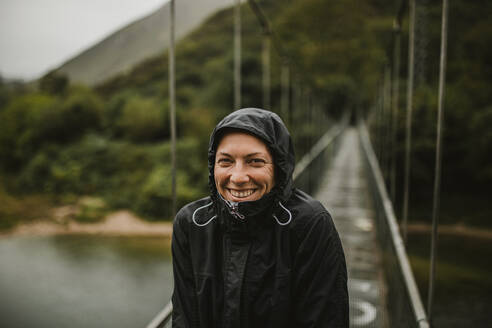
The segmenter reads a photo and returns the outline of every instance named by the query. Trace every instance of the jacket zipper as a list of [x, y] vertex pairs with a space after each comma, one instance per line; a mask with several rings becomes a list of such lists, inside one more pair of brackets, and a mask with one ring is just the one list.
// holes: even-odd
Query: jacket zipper
[[239, 212], [238, 207], [239, 207], [239, 203], [235, 202], [227, 202], [229, 203], [232, 210], [232, 214], [238, 218], [242, 220], [246, 219], [245, 218], [245, 216]]

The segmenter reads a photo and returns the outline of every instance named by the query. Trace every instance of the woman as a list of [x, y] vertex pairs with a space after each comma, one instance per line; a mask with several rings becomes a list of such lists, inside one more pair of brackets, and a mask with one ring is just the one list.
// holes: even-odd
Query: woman
[[320, 203], [291, 185], [295, 162], [292, 142], [286, 127], [277, 115], [265, 110], [248, 108], [235, 111], [226, 117], [216, 126], [211, 136], [208, 157], [210, 196], [191, 203], [181, 209], [175, 218], [172, 245], [174, 276], [173, 311], [173, 327], [348, 327], [348, 301], [346, 264], [340, 240], [329, 213]]

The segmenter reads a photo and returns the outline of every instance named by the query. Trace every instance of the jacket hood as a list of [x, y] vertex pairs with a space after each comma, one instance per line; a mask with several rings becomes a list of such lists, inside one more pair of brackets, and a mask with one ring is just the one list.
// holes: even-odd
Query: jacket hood
[[269, 149], [273, 157], [275, 172], [275, 185], [268, 195], [263, 196], [262, 199], [266, 197], [273, 198], [277, 201], [286, 201], [291, 195], [293, 186], [292, 177], [295, 165], [295, 156], [292, 141], [289, 133], [285, 125], [279, 116], [272, 112], [266, 110], [255, 108], [245, 108], [233, 112], [220, 121], [211, 134], [208, 153], [209, 183], [212, 199], [216, 201], [221, 198], [215, 186], [214, 173], [215, 156], [217, 147], [225, 131], [232, 129], [244, 131], [255, 136], [263, 141]]

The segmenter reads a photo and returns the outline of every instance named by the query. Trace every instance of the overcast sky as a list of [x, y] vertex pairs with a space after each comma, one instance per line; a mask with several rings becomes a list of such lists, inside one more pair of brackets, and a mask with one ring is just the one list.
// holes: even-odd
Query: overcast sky
[[169, 0], [0, 0], [0, 75], [5, 78], [19, 78], [29, 80], [39, 76], [62, 63], [103, 38], [134, 20], [152, 12]]

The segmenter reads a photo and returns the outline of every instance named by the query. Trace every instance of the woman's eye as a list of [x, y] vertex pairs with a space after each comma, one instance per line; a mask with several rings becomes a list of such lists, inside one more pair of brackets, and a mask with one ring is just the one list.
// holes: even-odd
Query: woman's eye
[[248, 161], [248, 163], [254, 166], [261, 166], [265, 165], [266, 161], [260, 158], [253, 158]]
[[217, 163], [221, 165], [228, 165], [232, 163], [232, 160], [227, 158], [222, 158], [218, 160]]

